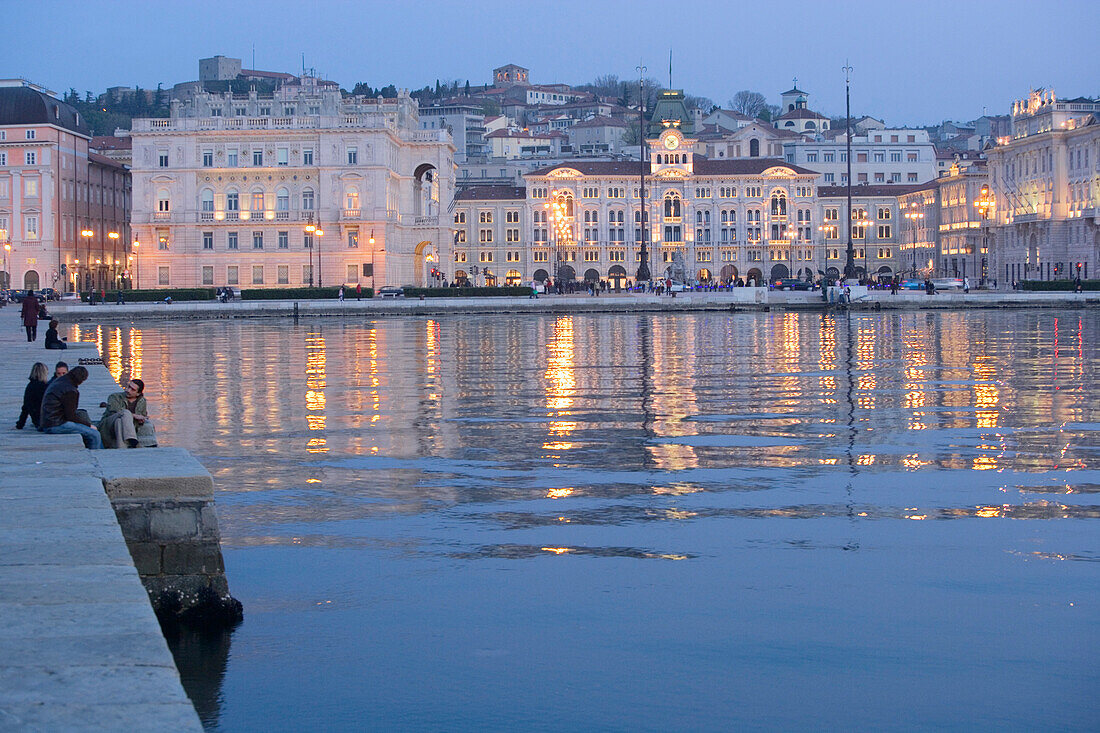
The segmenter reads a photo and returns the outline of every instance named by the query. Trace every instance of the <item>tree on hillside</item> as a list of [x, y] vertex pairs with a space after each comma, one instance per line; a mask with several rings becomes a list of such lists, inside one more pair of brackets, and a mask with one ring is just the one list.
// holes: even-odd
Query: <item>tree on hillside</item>
[[470, 96], [470, 84], [469, 80], [466, 80], [464, 88], [464, 96]]
[[688, 109], [699, 109], [706, 113], [710, 112], [718, 106], [709, 98], [704, 96], [686, 95], [684, 101]]
[[759, 117], [768, 107], [766, 97], [761, 93], [749, 90], [741, 90], [736, 93], [728, 103], [731, 110], [750, 117], [755, 118]]

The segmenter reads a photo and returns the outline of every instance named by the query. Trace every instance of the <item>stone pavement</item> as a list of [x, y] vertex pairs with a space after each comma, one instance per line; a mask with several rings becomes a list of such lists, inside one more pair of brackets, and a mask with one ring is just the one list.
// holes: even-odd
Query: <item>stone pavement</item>
[[[198, 716], [183, 690], [178, 673], [126, 545], [103, 484], [78, 435], [54, 436], [36, 432], [30, 424], [21, 432], [13, 429], [32, 362], [43, 361], [51, 369], [59, 358], [76, 367], [80, 358], [99, 358], [93, 344], [75, 345], [63, 352], [43, 349], [44, 323], [37, 342], [28, 345], [21, 328], [17, 331], [18, 310], [6, 308], [0, 311], [0, 499], [0, 731], [17, 730], [202, 730]], [[81, 388], [81, 403], [95, 418], [99, 401], [118, 389], [103, 366], [90, 366], [91, 377]]]

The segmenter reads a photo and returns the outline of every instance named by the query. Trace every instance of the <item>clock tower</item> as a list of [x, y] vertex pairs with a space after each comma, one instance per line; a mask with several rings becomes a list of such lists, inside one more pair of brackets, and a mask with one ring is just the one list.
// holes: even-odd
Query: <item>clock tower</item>
[[664, 130], [654, 139], [648, 140], [649, 150], [650, 170], [653, 175], [676, 176], [687, 176], [692, 174], [694, 151], [697, 140], [685, 137], [680, 128], [670, 127]]

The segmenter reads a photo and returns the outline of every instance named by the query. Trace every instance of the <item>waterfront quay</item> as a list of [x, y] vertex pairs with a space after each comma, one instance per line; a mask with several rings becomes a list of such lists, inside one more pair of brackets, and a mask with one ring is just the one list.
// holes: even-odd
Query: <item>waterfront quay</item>
[[49, 435], [37, 432], [29, 421], [24, 430], [13, 429], [32, 364], [42, 360], [51, 370], [59, 358], [74, 367], [83, 362], [91, 375], [81, 387], [81, 405], [96, 416], [95, 406], [117, 389], [94, 344], [72, 343], [67, 351], [46, 351], [41, 340], [29, 344], [11, 328], [0, 337], [0, 413], [5, 423], [0, 451], [0, 623], [0, 730], [201, 730], [199, 719], [185, 692], [101, 478], [105, 465], [125, 457], [126, 451], [87, 451], [78, 435]]
[[[487, 314], [542, 313], [606, 313], [770, 310], [774, 309], [815, 310], [836, 309], [836, 293], [830, 293], [833, 302], [826, 304], [820, 292], [774, 291], [764, 288], [740, 288], [727, 291], [681, 292], [674, 296], [628, 293], [612, 293], [598, 296], [541, 294], [538, 298], [515, 297], [372, 299], [319, 300], [237, 300], [225, 303], [215, 301], [149, 302], [119, 304], [53, 303], [50, 311], [62, 321], [83, 323], [120, 318], [190, 319], [313, 316], [377, 317], [453, 313]], [[905, 310], [987, 308], [1072, 308], [1100, 306], [1100, 293], [979, 291], [970, 293], [941, 291], [930, 297], [923, 292], [903, 291], [896, 294], [857, 286], [851, 288], [852, 308], [858, 310]]]

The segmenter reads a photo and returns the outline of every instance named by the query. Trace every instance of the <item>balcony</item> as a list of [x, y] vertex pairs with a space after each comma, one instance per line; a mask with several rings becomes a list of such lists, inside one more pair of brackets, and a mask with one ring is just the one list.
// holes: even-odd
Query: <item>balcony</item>
[[356, 221], [361, 219], [362, 210], [359, 208], [350, 208], [341, 210], [341, 220]]
[[291, 216], [291, 212], [286, 210], [275, 211], [275, 221], [286, 221], [290, 220]]
[[154, 213], [154, 221], [171, 221], [171, 212], [166, 212], [158, 211]]
[[437, 227], [439, 224], [439, 216], [415, 216], [413, 223], [414, 226], [431, 227]]

